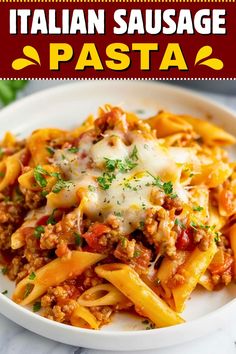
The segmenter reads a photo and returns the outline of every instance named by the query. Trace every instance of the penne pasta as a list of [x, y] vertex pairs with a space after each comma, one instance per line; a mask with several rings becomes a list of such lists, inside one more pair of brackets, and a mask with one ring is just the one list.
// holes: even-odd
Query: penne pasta
[[67, 133], [64, 131], [59, 129], [51, 128], [47, 128], [45, 129], [40, 129], [33, 132], [33, 133], [29, 138], [27, 142], [27, 147], [31, 153], [34, 166], [41, 165], [48, 163], [48, 159], [50, 156], [50, 154], [47, 149], [48, 144], [48, 140], [49, 141], [56, 139], [61, 139], [65, 138]]
[[167, 112], [162, 111], [157, 114], [157, 115], [146, 120], [145, 120], [151, 127], [151, 128], [156, 130], [156, 134], [158, 138], [161, 138], [166, 137], [170, 135], [179, 133], [184, 132], [191, 132], [192, 130], [192, 125], [187, 122], [186, 121], [186, 120], [181, 117]]
[[185, 284], [178, 286], [172, 290], [173, 297], [175, 302], [175, 307], [177, 312], [183, 312], [186, 302], [195, 288], [198, 283], [200, 278], [206, 271], [214, 256], [217, 251], [217, 247], [213, 239], [209, 248], [205, 252], [201, 251], [197, 248], [193, 251], [191, 255], [187, 258], [186, 262], [181, 266], [179, 271], [185, 279]]
[[101, 277], [104, 278], [110, 282], [122, 292], [126, 297], [132, 301], [137, 309], [142, 312], [143, 316], [147, 317], [158, 327], [162, 327], [174, 325], [179, 324], [184, 322], [182, 318], [179, 315], [169, 308], [167, 304], [159, 297], [142, 281], [138, 275], [133, 269], [128, 266], [124, 264], [106, 264], [95, 268], [96, 273]]
[[77, 301], [79, 305], [81, 305], [85, 307], [102, 306], [115, 305], [124, 303], [128, 302], [128, 299], [116, 288], [113, 285], [109, 284], [101, 284], [96, 286], [95, 286], [87, 290], [79, 297], [78, 301]]
[[198, 119], [191, 116], [185, 115], [181, 115], [180, 117], [187, 123], [189, 123], [192, 127], [201, 137], [204, 141], [206, 143], [210, 145], [214, 145], [225, 146], [234, 144], [236, 142], [235, 137], [213, 124], [207, 121]]
[[71, 251], [69, 254], [61, 258], [58, 258], [49, 263], [35, 272], [35, 279], [31, 280], [27, 277], [22, 280], [17, 286], [13, 294], [13, 300], [21, 305], [25, 305], [29, 304], [36, 299], [46, 292], [49, 287], [57, 285], [61, 283], [67, 279], [80, 275], [85, 269], [94, 264], [105, 258], [105, 256], [100, 254], [85, 252], [75, 251]]
[[86, 328], [93, 329], [98, 329], [100, 324], [99, 322], [93, 314], [87, 308], [82, 306], [78, 304], [76, 308], [73, 312], [70, 319], [71, 324], [76, 327]]
[[2, 191], [9, 186], [10, 186], [15, 183], [21, 171], [21, 166], [20, 157], [21, 153], [17, 153], [13, 155], [8, 157], [2, 161], [0, 163], [0, 172], [2, 176], [1, 178], [0, 176], [0, 192]]

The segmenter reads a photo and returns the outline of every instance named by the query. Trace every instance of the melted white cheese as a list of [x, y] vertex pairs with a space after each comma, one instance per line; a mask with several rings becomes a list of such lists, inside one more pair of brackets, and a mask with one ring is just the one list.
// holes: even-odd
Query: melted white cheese
[[[104, 220], [111, 214], [116, 215], [120, 223], [119, 230], [121, 234], [127, 234], [138, 228], [140, 221], [145, 220], [145, 209], [152, 207], [156, 209], [161, 207], [153, 204], [149, 198], [153, 189], [154, 176], [159, 176], [165, 182], [171, 181], [179, 196], [184, 202], [188, 202], [187, 193], [183, 188], [179, 182], [181, 167], [176, 162], [169, 150], [161, 146], [156, 138], [145, 138], [140, 132], [136, 131], [129, 134], [128, 139], [124, 137], [121, 132], [111, 131], [107, 131], [103, 138], [93, 145], [90, 138], [86, 137], [81, 139], [79, 153], [71, 153], [66, 149], [57, 151], [54, 157], [56, 165], [60, 167], [66, 178], [73, 181], [73, 185], [59, 193], [64, 200], [72, 199], [73, 203], [78, 189], [82, 188], [87, 191], [87, 200], [83, 210], [85, 215], [94, 220]], [[119, 172], [117, 169], [114, 173], [115, 177], [107, 190], [102, 189], [97, 180], [97, 177], [102, 176], [105, 171], [105, 158], [123, 161], [130, 158], [135, 147], [137, 150], [137, 160], [135, 157], [131, 160], [138, 165], [128, 172]], [[55, 207], [49, 197], [48, 202], [50, 208]], [[181, 159], [186, 161], [186, 155]]]

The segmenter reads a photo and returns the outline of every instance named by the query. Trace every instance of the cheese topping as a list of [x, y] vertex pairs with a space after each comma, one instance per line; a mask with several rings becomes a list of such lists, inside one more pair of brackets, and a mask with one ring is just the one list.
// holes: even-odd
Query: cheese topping
[[[119, 131], [113, 130], [105, 133], [101, 140], [94, 143], [91, 136], [85, 135], [80, 142], [78, 152], [72, 153], [69, 149], [57, 150], [54, 157], [54, 162], [63, 172], [66, 178], [74, 182], [52, 199], [49, 194], [48, 201], [48, 208], [56, 208], [58, 199], [75, 203], [79, 191], [86, 192], [87, 198], [83, 211], [90, 219], [102, 221], [112, 214], [116, 216], [120, 222], [119, 230], [121, 234], [128, 234], [137, 228], [140, 221], [145, 219], [146, 209], [152, 207], [157, 210], [161, 207], [151, 197], [153, 192], [166, 194], [173, 198], [177, 196], [184, 202], [188, 201], [187, 193], [180, 183], [181, 168], [180, 163], [188, 160], [189, 153], [185, 149], [177, 148], [171, 150], [162, 146], [158, 140], [150, 135], [146, 137], [139, 131], [131, 131], [127, 137]], [[176, 152], [179, 149], [180, 155]]]

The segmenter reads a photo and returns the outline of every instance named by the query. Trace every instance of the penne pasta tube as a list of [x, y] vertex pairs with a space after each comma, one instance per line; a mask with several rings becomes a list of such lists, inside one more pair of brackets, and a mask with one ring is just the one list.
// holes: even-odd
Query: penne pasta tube
[[211, 279], [211, 275], [210, 275], [209, 271], [207, 271], [202, 275], [201, 276], [199, 280], [199, 284], [205, 288], [205, 289], [209, 291], [213, 291], [214, 286]]
[[212, 145], [225, 146], [234, 144], [236, 141], [235, 137], [213, 124], [207, 121], [195, 118], [191, 116], [185, 115], [183, 115], [179, 116], [187, 122], [187, 123], [191, 124], [194, 129], [196, 133], [200, 135], [205, 143]]
[[87, 290], [81, 295], [77, 301], [80, 305], [87, 307], [100, 306], [115, 305], [121, 303], [127, 303], [128, 299], [116, 288], [113, 285], [109, 284], [101, 284], [96, 286], [95, 286]]
[[70, 319], [71, 324], [74, 326], [82, 328], [98, 329], [100, 324], [99, 322], [93, 314], [86, 308], [78, 304], [75, 310], [74, 310]]
[[182, 132], [191, 132], [192, 130], [192, 125], [187, 122], [186, 121], [186, 120], [179, 116], [168, 112], [161, 111], [155, 116], [145, 120], [145, 122], [149, 124], [151, 128], [156, 130], [156, 136], [159, 138], [163, 138], [167, 136]]
[[[34, 175], [34, 169], [31, 169], [31, 170], [22, 174], [18, 179], [19, 184], [24, 188], [28, 189], [29, 190], [38, 191], [42, 190], [42, 187], [41, 187], [36, 183]], [[48, 175], [46, 175], [44, 176], [47, 181], [47, 190], [51, 190], [51, 189], [56, 182], [57, 181], [56, 177]], [[57, 172], [60, 172], [59, 168], [55, 167], [57, 166], [47, 165], [43, 165], [42, 168], [44, 170], [49, 174]]]
[[31, 210], [27, 215], [24, 221], [20, 227], [11, 235], [11, 248], [14, 250], [18, 249], [24, 246], [25, 242], [24, 229], [29, 228], [33, 228], [37, 226], [37, 222], [40, 218], [46, 214], [45, 208], [43, 207], [35, 210]]
[[178, 267], [182, 264], [183, 264], [186, 259], [187, 255], [188, 255], [187, 252], [182, 251], [178, 251], [178, 256], [173, 260], [167, 257], [164, 258], [157, 272], [157, 278], [161, 283], [162, 286], [165, 291], [167, 297], [171, 297], [172, 296], [171, 291], [172, 290], [167, 287], [167, 282], [175, 273]]
[[46, 148], [47, 148], [48, 141], [55, 140], [53, 139], [65, 138], [67, 133], [67, 132], [60, 129], [52, 128], [44, 128], [46, 129], [41, 129], [34, 131], [30, 137], [29, 137], [27, 142], [27, 146], [32, 156], [32, 158], [34, 166], [38, 165], [39, 164], [44, 164], [48, 163], [48, 159], [50, 155]]
[[4, 160], [0, 162], [0, 171], [2, 175], [3, 173], [3, 177], [0, 178], [0, 191], [2, 191], [7, 187], [13, 184], [17, 179], [21, 171], [20, 153], [17, 153], [13, 155], [8, 157]]
[[224, 183], [232, 173], [233, 171], [229, 165], [230, 164], [219, 161], [221, 162], [217, 162], [207, 165], [202, 165], [200, 170], [198, 174], [194, 175], [192, 179], [192, 184], [197, 185], [204, 184], [208, 186], [210, 188], [215, 188]]
[[192, 292], [195, 288], [201, 277], [206, 271], [214, 256], [217, 250], [217, 247], [213, 239], [209, 247], [205, 252], [201, 251], [197, 248], [193, 251], [191, 255], [187, 258], [186, 262], [180, 267], [181, 273], [187, 281], [182, 285], [180, 285], [173, 289], [172, 292], [174, 298], [176, 310], [178, 312], [182, 312], [184, 309], [185, 303], [188, 298]]
[[157, 327], [162, 327], [174, 325], [179, 324], [185, 321], [174, 311], [159, 297], [142, 281], [137, 273], [129, 266], [124, 264], [115, 263], [113, 264], [107, 264], [95, 267], [96, 272], [100, 277], [104, 278], [110, 282], [122, 292], [130, 301], [134, 303], [135, 307], [146, 317], [150, 319]]
[[69, 278], [75, 277], [81, 274], [85, 269], [94, 264], [106, 257], [100, 254], [94, 253], [75, 251], [71, 251], [68, 255], [54, 260], [36, 271], [34, 280], [30, 280], [29, 277], [24, 278], [23, 280], [19, 282], [13, 294], [13, 300], [18, 303], [22, 305], [27, 305], [45, 293], [50, 286], [56, 286], [64, 281]]

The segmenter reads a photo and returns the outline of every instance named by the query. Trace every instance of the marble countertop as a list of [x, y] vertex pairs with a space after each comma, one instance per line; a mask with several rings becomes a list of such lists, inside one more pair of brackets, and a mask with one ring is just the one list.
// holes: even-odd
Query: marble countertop
[[[39, 336], [30, 332], [8, 320], [5, 316], [0, 315], [0, 354], [85, 354], [117, 354], [120, 352], [107, 352], [98, 350], [94, 350], [71, 346], [58, 343]], [[229, 322], [227, 327], [223, 330], [219, 330], [205, 337], [180, 345], [163, 349], [147, 351], [142, 351], [143, 354], [200, 354], [198, 353], [205, 354], [236, 354], [236, 319]], [[23, 95], [27, 95], [42, 89], [58, 85], [63, 83], [56, 81], [34, 81], [29, 84]], [[236, 111], [236, 96], [228, 96], [205, 93], [203, 93], [212, 99], [217, 101]], [[132, 354], [142, 352], [128, 352]]]

